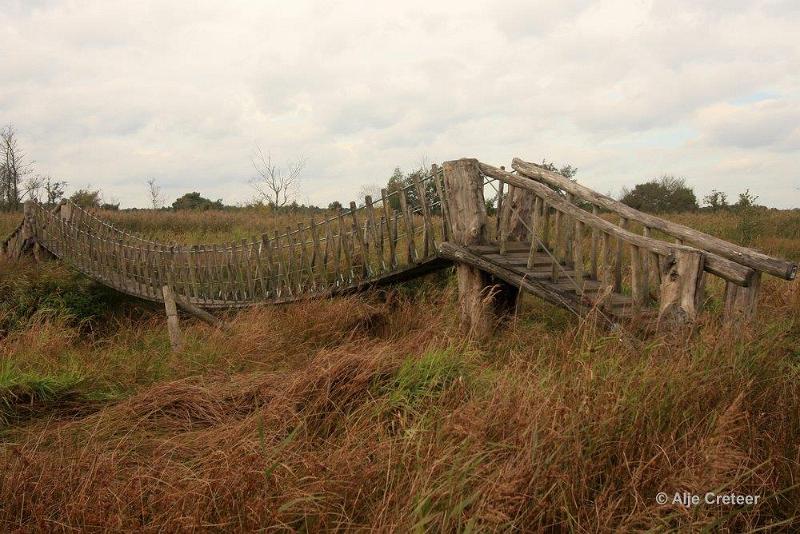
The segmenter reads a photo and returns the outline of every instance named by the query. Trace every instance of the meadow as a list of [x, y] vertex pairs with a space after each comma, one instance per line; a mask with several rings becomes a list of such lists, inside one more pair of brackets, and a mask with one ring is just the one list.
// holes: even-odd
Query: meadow
[[[502, 326], [504, 335], [476, 344], [459, 332], [455, 282], [448, 270], [393, 288], [355, 296], [227, 313], [231, 333], [182, 317], [185, 348], [180, 354], [171, 353], [162, 307], [128, 298], [96, 284], [58, 262], [24, 261], [0, 264], [0, 525], [7, 531], [128, 530], [167, 531], [290, 530], [471, 531], [792, 530], [800, 525], [800, 282], [765, 278], [755, 322], [742, 328], [725, 325], [717, 313], [705, 313], [691, 331], [607, 330], [529, 296]], [[277, 221], [255, 209], [203, 213], [103, 212], [119, 226], [162, 240], [186, 243], [240, 239], [273, 228]], [[667, 218], [780, 257], [800, 261], [800, 211], [765, 210], [747, 214], [731, 212], [677, 214]], [[759, 502], [746, 506], [657, 504], [658, 492], [759, 494]], [[17, 226], [19, 214], [0, 214], [0, 236]], [[720, 287], [710, 286], [708, 310], [720, 309]]]

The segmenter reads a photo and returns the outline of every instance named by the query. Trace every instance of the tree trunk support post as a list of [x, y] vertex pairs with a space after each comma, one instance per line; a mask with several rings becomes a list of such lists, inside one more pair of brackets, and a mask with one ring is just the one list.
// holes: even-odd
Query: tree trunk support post
[[673, 255], [662, 260], [659, 315], [659, 326], [663, 323], [670, 325], [686, 325], [695, 321], [701, 308], [704, 282], [704, 254], [699, 251], [676, 250]]
[[[487, 218], [483, 187], [483, 179], [477, 159], [462, 159], [443, 163], [444, 178], [452, 229], [451, 239], [454, 244], [469, 247], [487, 243]], [[456, 267], [459, 292], [459, 302], [461, 326], [470, 336], [480, 339], [486, 338], [493, 332], [502, 316], [515, 309], [519, 289], [509, 284], [496, 280], [490, 275], [470, 265], [459, 263]]]
[[755, 318], [756, 305], [761, 283], [761, 273], [757, 271], [752, 278], [749, 286], [745, 287], [739, 286], [731, 282], [726, 283], [724, 307], [724, 318], [726, 323], [737, 324], [747, 323], [751, 321]]
[[182, 349], [182, 344], [175, 295], [171, 287], [166, 285], [162, 288], [167, 318], [167, 326], [171, 347], [173, 352], [180, 352]]

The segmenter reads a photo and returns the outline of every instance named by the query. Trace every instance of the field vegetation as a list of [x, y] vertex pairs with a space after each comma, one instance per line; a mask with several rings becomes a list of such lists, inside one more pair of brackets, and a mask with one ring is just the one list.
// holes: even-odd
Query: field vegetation
[[[454, 280], [447, 271], [389, 290], [344, 298], [246, 310], [228, 315], [229, 334], [183, 317], [184, 351], [171, 353], [162, 307], [124, 297], [91, 281], [58, 262], [25, 261], [0, 263], [0, 522], [4, 531], [147, 530], [360, 529], [405, 531], [570, 530], [794, 530], [800, 525], [800, 282], [765, 278], [756, 321], [747, 327], [732, 328], [708, 312], [690, 332], [607, 331], [528, 296], [497, 337], [477, 345], [459, 332]], [[239, 239], [273, 229], [274, 218], [256, 208], [192, 213], [114, 211], [101, 214], [127, 229], [163, 240], [190, 243]], [[757, 210], [670, 214], [668, 218], [775, 255], [800, 261], [800, 211]], [[759, 503], [742, 507], [659, 505], [654, 497], [660, 492], [759, 494]], [[0, 214], [0, 236], [16, 227], [19, 215]], [[711, 286], [707, 310], [720, 310], [720, 288]], [[280, 225], [295, 225], [290, 215]]]

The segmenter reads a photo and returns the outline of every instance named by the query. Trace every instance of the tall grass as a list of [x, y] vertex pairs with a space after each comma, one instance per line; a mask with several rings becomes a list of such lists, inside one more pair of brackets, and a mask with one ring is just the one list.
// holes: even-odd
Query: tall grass
[[[423, 281], [408, 289], [340, 299], [252, 309], [228, 316], [233, 331], [229, 334], [183, 319], [186, 348], [182, 354], [171, 353], [160, 308], [126, 304], [96, 313], [91, 331], [62, 314], [34, 313], [23, 318], [0, 339], [0, 390], [6, 427], [0, 434], [0, 518], [5, 530], [248, 530], [505, 531], [567, 530], [588, 531], [678, 530], [745, 531], [766, 528], [789, 531], [800, 525], [800, 460], [800, 320], [800, 283], [765, 278], [756, 322], [746, 328], [727, 328], [714, 313], [705, 314], [691, 331], [678, 334], [606, 332], [528, 296], [500, 335], [478, 346], [459, 332], [453, 282]], [[659, 491], [703, 493], [710, 491], [760, 495], [759, 503], [749, 506], [659, 505], [654, 498]], [[782, 230], [764, 230], [754, 244], [765, 248]], [[26, 265], [14, 277], [36, 279], [39, 266]], [[723, 231], [734, 221], [710, 219], [703, 223]], [[54, 274], [72, 292], [68, 273]]]

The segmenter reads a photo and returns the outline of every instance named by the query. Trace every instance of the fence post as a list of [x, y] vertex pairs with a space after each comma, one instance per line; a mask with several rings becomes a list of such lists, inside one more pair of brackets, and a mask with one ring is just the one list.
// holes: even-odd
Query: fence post
[[726, 322], [737, 324], [745, 323], [754, 319], [758, 294], [760, 289], [761, 281], [761, 273], [756, 271], [748, 287], [741, 287], [729, 281], [726, 284], [724, 308], [724, 318]]
[[[451, 239], [454, 244], [465, 247], [487, 244], [486, 209], [483, 190], [483, 180], [477, 159], [461, 159], [454, 161], [448, 161], [443, 164], [445, 187], [451, 222]], [[495, 280], [488, 274], [470, 265], [459, 263], [456, 267], [459, 292], [459, 302], [462, 328], [475, 338], [484, 338], [491, 334], [501, 316], [515, 308], [518, 289], [504, 282]]]
[[690, 250], [675, 250], [673, 255], [663, 260], [661, 275], [659, 316], [659, 325], [663, 322], [670, 324], [687, 324], [695, 321], [701, 305], [703, 282], [704, 256], [702, 252]]
[[174, 292], [170, 286], [164, 285], [162, 289], [167, 317], [167, 324], [171, 347], [173, 352], [180, 352], [182, 349], [182, 343], [179, 325], [176, 302]]

